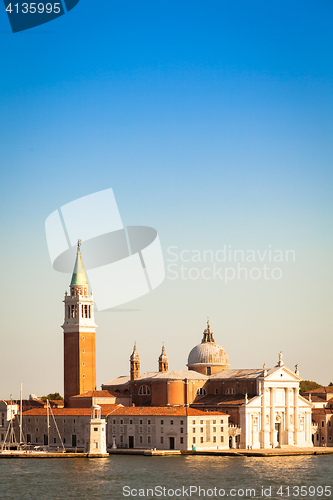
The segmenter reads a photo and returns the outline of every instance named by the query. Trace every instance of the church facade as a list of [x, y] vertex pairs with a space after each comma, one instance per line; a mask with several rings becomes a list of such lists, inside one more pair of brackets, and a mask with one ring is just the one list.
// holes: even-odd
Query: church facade
[[[259, 369], [230, 369], [228, 356], [224, 349], [216, 343], [208, 321], [207, 326], [203, 333], [202, 341], [189, 352], [187, 363], [187, 370], [169, 370], [169, 362], [164, 345], [158, 360], [158, 371], [141, 374], [140, 359], [136, 344], [130, 357], [130, 372], [128, 377], [119, 377], [102, 385], [102, 390], [109, 392], [113, 402], [127, 401], [126, 406], [135, 407], [135, 411], [130, 409], [122, 409], [116, 411], [128, 412], [146, 412], [150, 409], [162, 413], [172, 408], [182, 408], [187, 411], [195, 411], [215, 414], [227, 415], [229, 420], [228, 433], [230, 447], [251, 448], [273, 448], [293, 445], [299, 447], [312, 446], [312, 432], [311, 403], [299, 395], [300, 378], [297, 364], [294, 372], [284, 365], [281, 351], [276, 365], [268, 370], [265, 364]], [[64, 345], [64, 381], [65, 407], [74, 407], [80, 399], [75, 396], [95, 393], [96, 383], [94, 301], [93, 294], [89, 292], [88, 285], [82, 261], [79, 240], [75, 265], [70, 287], [70, 294], [65, 294]], [[131, 434], [122, 434], [122, 445], [129, 447]], [[187, 438], [186, 448], [190, 442]]]
[[273, 448], [287, 446], [307, 447], [312, 445], [312, 430], [311, 403], [299, 395], [299, 384], [301, 380], [297, 366], [294, 372], [284, 365], [281, 352], [276, 366], [268, 370], [264, 364], [262, 369], [229, 369], [229, 359], [223, 348], [216, 344], [208, 321], [207, 327], [204, 331], [202, 342], [191, 350], [188, 357], [187, 370], [168, 370], [168, 359], [164, 346], [158, 361], [159, 371], [140, 374], [140, 357], [135, 344], [130, 360], [130, 376], [120, 377], [102, 385], [103, 389], [119, 395], [129, 394], [133, 405], [141, 407], [157, 406], [166, 407], [188, 407], [203, 411], [219, 411], [229, 415], [229, 447], [250, 448]]

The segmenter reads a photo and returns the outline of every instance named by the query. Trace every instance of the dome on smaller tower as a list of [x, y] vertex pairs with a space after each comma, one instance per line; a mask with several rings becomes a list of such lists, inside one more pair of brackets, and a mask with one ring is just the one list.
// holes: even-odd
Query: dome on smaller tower
[[140, 357], [137, 351], [136, 345], [136, 341], [134, 344], [133, 352], [131, 356], [130, 357], [130, 361], [140, 361]]
[[168, 360], [168, 356], [166, 354], [164, 345], [163, 343], [162, 350], [162, 351], [159, 357], [159, 361], [162, 362], [167, 362]]

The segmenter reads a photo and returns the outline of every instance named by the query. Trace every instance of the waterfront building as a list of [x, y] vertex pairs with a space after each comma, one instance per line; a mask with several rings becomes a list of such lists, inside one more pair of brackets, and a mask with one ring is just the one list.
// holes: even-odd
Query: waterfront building
[[213, 411], [209, 412], [182, 406], [135, 407], [120, 407], [108, 416], [108, 428], [107, 432], [108, 446], [112, 444], [119, 448], [149, 449], [154, 448], [161, 450], [165, 449], [192, 450], [220, 450], [229, 448], [228, 423], [229, 416], [222, 412]]
[[325, 386], [303, 393], [303, 395], [313, 406], [312, 414], [313, 432], [313, 438], [315, 446], [324, 446], [333, 447], [333, 386]]
[[[47, 446], [52, 451], [61, 450], [63, 448], [68, 451], [78, 451], [90, 453], [103, 453], [106, 443], [106, 417], [122, 405], [114, 404], [108, 405], [96, 405], [91, 408], [60, 408], [49, 410], [45, 408], [34, 409], [23, 412], [22, 417], [22, 430], [25, 443], [38, 448]], [[19, 415], [15, 420], [15, 435], [18, 435], [19, 429]], [[99, 445], [97, 449], [96, 445], [96, 441]]]
[[[252, 448], [272, 448], [290, 445], [301, 447], [312, 446], [312, 437], [313, 429], [311, 415], [312, 404], [299, 394], [299, 386], [301, 379], [298, 372], [298, 365], [294, 372], [285, 366], [281, 352], [276, 366], [269, 369], [264, 364], [262, 369], [229, 369], [229, 359], [224, 349], [215, 342], [213, 333], [208, 322], [201, 342], [190, 351], [187, 364], [188, 370], [161, 370], [160, 357], [158, 361], [159, 371], [140, 374], [140, 358], [136, 344], [130, 359], [130, 377], [120, 377], [102, 385], [102, 389], [119, 394], [129, 393], [135, 406], [182, 406], [204, 411], [220, 411], [229, 414], [229, 443], [231, 447]], [[168, 361], [163, 345], [163, 358]]]
[[14, 419], [19, 410], [19, 405], [12, 401], [2, 400], [0, 402], [0, 447], [10, 440], [10, 436], [8, 436], [8, 431], [10, 424]]

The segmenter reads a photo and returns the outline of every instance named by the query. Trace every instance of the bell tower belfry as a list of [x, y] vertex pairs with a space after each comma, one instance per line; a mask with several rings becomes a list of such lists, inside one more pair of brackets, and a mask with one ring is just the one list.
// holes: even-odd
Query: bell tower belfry
[[94, 320], [94, 304], [93, 293], [89, 294], [89, 288], [81, 256], [81, 240], [78, 240], [77, 253], [72, 278], [70, 285], [70, 294], [66, 292], [64, 301], [65, 307], [65, 318], [62, 327], [64, 331], [64, 394], [65, 406], [68, 406], [70, 396], [72, 396], [96, 389], [96, 362], [95, 339], [95, 331], [97, 326]]

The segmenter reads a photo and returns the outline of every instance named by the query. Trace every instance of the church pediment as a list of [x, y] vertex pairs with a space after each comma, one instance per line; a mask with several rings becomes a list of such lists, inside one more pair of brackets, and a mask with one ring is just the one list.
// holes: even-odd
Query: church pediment
[[303, 379], [301, 377], [285, 366], [278, 366], [269, 370], [266, 377], [265, 376], [265, 381], [284, 382], [299, 382]]

